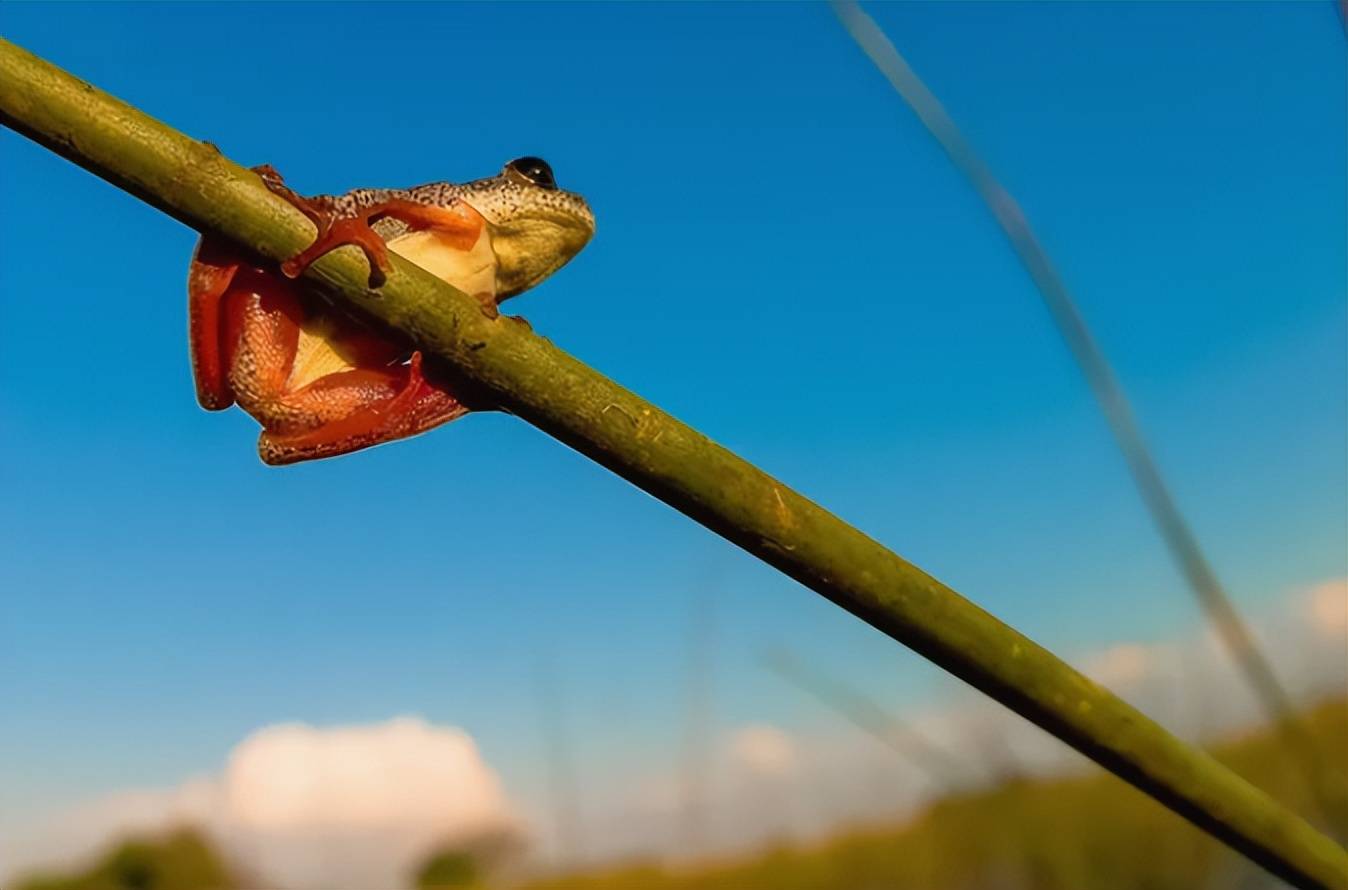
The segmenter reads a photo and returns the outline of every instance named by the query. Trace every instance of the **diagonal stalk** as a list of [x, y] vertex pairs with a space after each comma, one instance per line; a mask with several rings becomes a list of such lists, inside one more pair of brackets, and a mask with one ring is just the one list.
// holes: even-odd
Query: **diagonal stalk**
[[1099, 403], [1152, 520], [1195, 597], [1273, 725], [1278, 729], [1322, 814], [1337, 828], [1348, 823], [1348, 790], [1299, 719], [1291, 699], [1208, 560], [1178, 506], [1147, 445], [1124, 390], [1063, 281], [1019, 205], [974, 150], [944, 108], [873, 19], [853, 0], [833, 0], [833, 9], [849, 33], [904, 100], [985, 202], [1030, 276]]
[[[702, 435], [515, 323], [484, 318], [476, 301], [395, 256], [389, 280], [377, 293], [367, 286], [368, 267], [355, 248], [343, 248], [319, 260], [305, 275], [346, 305], [400, 331], [491, 394], [507, 409], [603, 465], [983, 691], [1297, 887], [1348, 890], [1348, 852], [1200, 750], [1187, 745], [1047, 651], [875, 541]], [[308, 220], [209, 144], [195, 141], [10, 43], [0, 40], [0, 121], [200, 231], [218, 233], [272, 260], [288, 257], [310, 244], [315, 232]]]

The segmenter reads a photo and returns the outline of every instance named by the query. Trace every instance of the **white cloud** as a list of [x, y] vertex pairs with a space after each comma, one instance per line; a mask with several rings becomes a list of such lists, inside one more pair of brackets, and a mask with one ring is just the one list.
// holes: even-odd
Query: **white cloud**
[[1085, 661], [1082, 671], [1098, 682], [1113, 688], [1133, 686], [1143, 679], [1154, 667], [1154, 657], [1153, 648], [1134, 643], [1120, 643], [1110, 647]]
[[789, 775], [796, 770], [798, 757], [795, 745], [787, 734], [776, 727], [765, 725], [749, 725], [736, 730], [730, 737], [729, 750], [735, 762], [758, 776], [777, 778]]
[[408, 885], [411, 870], [432, 850], [444, 842], [470, 842], [483, 836], [517, 831], [517, 821], [495, 775], [482, 760], [472, 739], [459, 729], [433, 726], [416, 718], [401, 718], [379, 724], [322, 729], [298, 724], [271, 726], [253, 733], [234, 748], [221, 774], [192, 780], [174, 789], [122, 792], [77, 809], [21, 841], [23, 855], [9, 870], [75, 855], [90, 855], [116, 837], [162, 830], [181, 823], [202, 827], [229, 859], [243, 864], [259, 886], [289, 890], [319, 890], [334, 887], [387, 890]]
[[[1079, 669], [1182, 738], [1208, 741], [1237, 729], [1267, 721], [1265, 713], [1224, 642], [1206, 622], [1193, 634], [1155, 643], [1122, 642], [1073, 660]], [[1337, 579], [1291, 592], [1277, 602], [1260, 609], [1245, 609], [1245, 622], [1290, 698], [1306, 705], [1329, 695], [1348, 695], [1348, 579]], [[1057, 741], [994, 703], [984, 699], [965, 705], [966, 719], [983, 724], [984, 734], [998, 735], [1030, 771], [1050, 771], [1085, 762]]]
[[[704, 810], [711, 823], [703, 833], [700, 856], [736, 853], [787, 834], [802, 838], [827, 834], [842, 824], [881, 820], [891, 823], [954, 788], [970, 788], [1014, 774], [1055, 775], [1093, 768], [1086, 759], [1024, 719], [965, 686], [935, 707], [921, 712], [893, 709], [892, 716], [950, 758], [955, 770], [935, 773], [924, 763], [897, 752], [839, 719], [793, 735], [763, 723], [733, 730], [720, 747]], [[1160, 642], [1121, 641], [1069, 660], [1078, 668], [1183, 738], [1208, 740], [1264, 720], [1263, 714], [1222, 643], [1201, 624], [1197, 630]], [[1348, 690], [1348, 578], [1293, 591], [1264, 610], [1246, 610], [1250, 626], [1294, 700], [1303, 704]], [[687, 855], [686, 844], [675, 853], [669, 841], [683, 819], [677, 773], [654, 773], [626, 798], [608, 800], [608, 809], [621, 814], [597, 844], [596, 851], [617, 856], [655, 850]]]
[[[265, 881], [256, 885], [289, 890], [392, 888], [406, 885], [407, 870], [438, 842], [515, 829], [519, 820], [469, 735], [406, 718], [375, 725], [322, 729], [289, 724], [261, 729], [237, 745], [219, 772], [166, 790], [124, 792], [90, 804], [23, 838], [0, 831], [0, 880], [19, 866], [93, 850], [118, 834], [159, 830], [184, 821], [204, 827], [222, 849]], [[849, 822], [896, 819], [954, 786], [967, 788], [1011, 773], [1050, 774], [1088, 767], [1083, 757], [1016, 715], [969, 689], [923, 712], [895, 710], [893, 715], [958, 764], [954, 779], [933, 772], [838, 719], [789, 733], [768, 723], [741, 725], [725, 733], [709, 755], [693, 809], [683, 775], [654, 763], [619, 782], [586, 783], [586, 855], [597, 858], [639, 854], [718, 855], [742, 850], [785, 836], [818, 836]], [[1085, 672], [1184, 738], [1211, 737], [1261, 720], [1262, 713], [1220, 641], [1202, 628], [1163, 642], [1120, 642], [1071, 660]], [[1249, 622], [1297, 702], [1348, 692], [1348, 579], [1337, 579], [1293, 592]]]
[[1348, 579], [1340, 579], [1326, 582], [1311, 589], [1306, 596], [1309, 616], [1313, 627], [1317, 633], [1331, 639], [1336, 639], [1341, 642], [1348, 642]]

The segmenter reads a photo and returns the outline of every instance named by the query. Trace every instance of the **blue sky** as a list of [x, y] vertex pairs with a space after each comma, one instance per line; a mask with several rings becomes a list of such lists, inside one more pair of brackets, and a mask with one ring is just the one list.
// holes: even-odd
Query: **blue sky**
[[[4, 35], [247, 164], [271, 162], [305, 193], [481, 177], [516, 155], [539, 154], [597, 210], [598, 237], [574, 263], [510, 306], [556, 343], [792, 484], [1043, 643], [1066, 653], [1189, 633], [1200, 619], [1150, 526], [1090, 394], [994, 222], [824, 5], [92, 6], [6, 4]], [[676, 764], [682, 739], [689, 619], [700, 596], [715, 603], [715, 720], [806, 727], [833, 719], [756, 665], [761, 647], [782, 642], [896, 708], [942, 700], [957, 684], [872, 630], [523, 423], [486, 415], [352, 457], [276, 470], [257, 462], [254, 421], [237, 411], [209, 415], [196, 407], [187, 360], [184, 278], [194, 233], [8, 131], [0, 135], [0, 485], [0, 703], [0, 815], [53, 806], [123, 786], [168, 783], [216, 765], [246, 732], [273, 722], [361, 723], [408, 712], [467, 728], [518, 795], [536, 795], [543, 778], [533, 671], [542, 658], [558, 673], [580, 774], [617, 776]], [[1347, 573], [1344, 36], [1331, 4], [868, 5], [1027, 212], [1117, 369], [1180, 502], [1237, 601], [1257, 609], [1298, 587]]]

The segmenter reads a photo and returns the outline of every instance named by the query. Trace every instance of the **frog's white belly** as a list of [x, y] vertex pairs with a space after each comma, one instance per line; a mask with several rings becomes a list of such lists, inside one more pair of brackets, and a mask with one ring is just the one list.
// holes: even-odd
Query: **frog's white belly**
[[[390, 250], [471, 296], [496, 295], [497, 259], [492, 248], [490, 236], [485, 226], [476, 243], [467, 251], [453, 247], [432, 230], [415, 231], [397, 237], [387, 242]], [[291, 389], [296, 389], [329, 374], [352, 369], [355, 365], [334, 347], [331, 337], [333, 325], [324, 315], [307, 320], [302, 327], [288, 384]]]
[[490, 236], [485, 225], [475, 245], [467, 251], [455, 248], [433, 230], [414, 231], [397, 237], [388, 242], [389, 249], [467, 294], [477, 296], [484, 294], [494, 295], [496, 291], [497, 258], [492, 248]]
[[315, 316], [305, 320], [300, 329], [296, 352], [287, 384], [288, 389], [296, 390], [326, 375], [353, 369], [356, 365], [333, 346], [333, 335], [336, 327], [327, 316]]

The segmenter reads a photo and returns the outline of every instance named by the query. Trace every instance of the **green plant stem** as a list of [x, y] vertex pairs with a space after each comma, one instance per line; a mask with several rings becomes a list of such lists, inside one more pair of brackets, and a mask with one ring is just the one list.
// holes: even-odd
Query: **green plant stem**
[[1216, 574], [1174, 498], [1144, 438], [1122, 386], [1022, 209], [960, 132], [954, 121], [874, 20], [853, 0], [833, 0], [833, 9], [849, 33], [900, 95], [985, 202], [1030, 276], [1099, 403], [1152, 520], [1195, 597], [1274, 726], [1279, 729], [1322, 814], [1340, 831], [1348, 825], [1348, 788], [1299, 719], [1291, 699]]
[[[1184, 743], [1047, 651], [860, 532], [715, 443], [508, 319], [488, 320], [473, 300], [396, 257], [387, 284], [376, 292], [366, 285], [367, 267], [355, 248], [342, 248], [313, 265], [306, 276], [345, 304], [407, 334], [427, 353], [440, 357], [514, 413], [716, 532], [998, 700], [1298, 888], [1348, 888], [1348, 852], [1204, 753]], [[202, 232], [218, 233], [270, 259], [285, 258], [308, 245], [315, 230], [303, 216], [207, 143], [195, 141], [13, 45], [0, 41], [0, 121]], [[836, 308], [821, 302], [818, 311], [836, 325]]]

